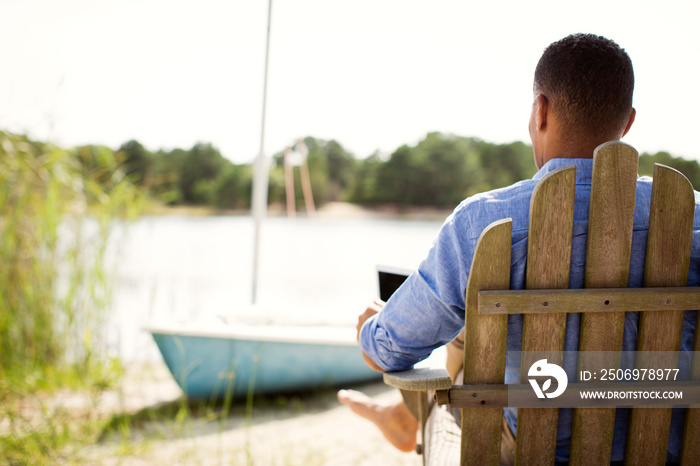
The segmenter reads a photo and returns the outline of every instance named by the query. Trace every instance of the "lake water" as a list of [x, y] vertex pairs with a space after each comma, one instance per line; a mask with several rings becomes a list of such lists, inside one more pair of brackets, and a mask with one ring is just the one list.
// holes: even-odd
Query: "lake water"
[[[249, 217], [231, 216], [196, 217], [178, 216], [145, 217], [119, 230], [113, 252], [114, 296], [107, 344], [126, 362], [157, 360], [160, 356], [149, 334], [141, 329], [150, 324], [221, 316], [229, 319], [249, 313], [252, 291], [253, 220]], [[346, 323], [354, 325], [358, 315], [378, 293], [376, 266], [382, 264], [414, 270], [427, 253], [443, 222], [436, 221], [382, 220], [372, 218], [348, 219], [319, 219], [274, 217], [264, 220], [261, 236], [260, 275], [258, 282], [258, 303], [267, 317], [289, 321]]]

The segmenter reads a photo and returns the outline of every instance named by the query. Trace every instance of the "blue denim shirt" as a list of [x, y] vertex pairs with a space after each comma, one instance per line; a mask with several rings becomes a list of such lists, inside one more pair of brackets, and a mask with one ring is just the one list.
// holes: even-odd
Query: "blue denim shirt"
[[[570, 288], [583, 288], [587, 227], [593, 159], [553, 159], [546, 163], [531, 180], [525, 180], [508, 187], [475, 195], [463, 201], [445, 221], [427, 257], [418, 268], [394, 294], [381, 312], [366, 322], [360, 333], [360, 343], [365, 353], [383, 369], [389, 371], [405, 370], [429, 356], [434, 349], [453, 340], [464, 326], [466, 288], [475, 246], [482, 231], [492, 222], [508, 217], [512, 218], [511, 289], [524, 289], [529, 209], [532, 192], [538, 180], [555, 169], [574, 164], [577, 169], [570, 281]], [[629, 287], [642, 287], [652, 179], [648, 177], [639, 177], [637, 185]], [[700, 193], [695, 192], [696, 208], [688, 285], [696, 286], [700, 281], [700, 208]], [[570, 440], [572, 409], [560, 409], [557, 460], [567, 461]], [[623, 460], [628, 409], [617, 409], [612, 461]], [[677, 409], [674, 414], [669, 445], [669, 461], [677, 461], [680, 448], [680, 432], [682, 428], [683, 410]], [[509, 316], [507, 351], [522, 351], [522, 316]], [[626, 313], [623, 351], [634, 351], [636, 346], [638, 314]], [[566, 351], [577, 351], [580, 314], [569, 314], [567, 318], [565, 347]], [[687, 311], [685, 315], [681, 351], [691, 352], [696, 311]], [[518, 383], [520, 367], [518, 358], [507, 358], [505, 383]], [[504, 414], [512, 429], [516, 433], [516, 408], [504, 408]], [[571, 380], [576, 378], [573, 372], [568, 374]]]

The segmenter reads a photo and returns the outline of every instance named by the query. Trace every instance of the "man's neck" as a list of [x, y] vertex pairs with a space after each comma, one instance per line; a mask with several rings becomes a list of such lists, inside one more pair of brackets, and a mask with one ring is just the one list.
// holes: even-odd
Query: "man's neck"
[[591, 140], [578, 144], [568, 143], [558, 143], [549, 145], [545, 149], [543, 160], [543, 163], [556, 158], [593, 158], [594, 151], [599, 145], [609, 141], [605, 140]]

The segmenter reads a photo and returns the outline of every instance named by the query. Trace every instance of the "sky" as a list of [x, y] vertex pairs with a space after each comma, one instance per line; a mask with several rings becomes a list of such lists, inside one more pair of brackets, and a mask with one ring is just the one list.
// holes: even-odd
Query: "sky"
[[[414, 145], [429, 132], [436, 131], [479, 138], [493, 143], [529, 142], [527, 125], [532, 103], [532, 78], [537, 61], [546, 45], [576, 31], [608, 36], [627, 50], [635, 66], [637, 120], [625, 140], [642, 152], [668, 151], [677, 156], [700, 160], [698, 139], [700, 96], [700, 1], [569, 1], [345, 0], [273, 0], [264, 153], [274, 154], [304, 135], [336, 140], [361, 159], [377, 151], [388, 155], [402, 144]], [[235, 163], [250, 163], [260, 151], [267, 0], [0, 0], [0, 129], [23, 133], [67, 147], [97, 143], [115, 148], [133, 138], [152, 150], [192, 147], [197, 142], [210, 142]]]

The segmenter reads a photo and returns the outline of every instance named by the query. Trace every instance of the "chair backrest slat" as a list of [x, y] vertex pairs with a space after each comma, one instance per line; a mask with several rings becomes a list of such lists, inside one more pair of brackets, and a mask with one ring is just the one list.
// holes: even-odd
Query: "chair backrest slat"
[[[569, 282], [575, 194], [575, 167], [569, 166], [551, 172], [540, 180], [532, 195], [530, 207], [526, 280], [526, 289], [568, 288]], [[555, 460], [558, 412], [557, 408], [524, 408], [518, 410], [518, 420], [516, 440], [516, 462], [524, 464], [553, 464]], [[564, 349], [566, 314], [545, 314], [541, 315], [524, 315], [523, 320], [523, 357], [521, 361], [521, 377], [525, 376], [529, 367], [541, 357], [533, 357], [533, 352], [555, 352], [548, 358], [550, 363], [562, 364], [561, 355]]]
[[[633, 228], [638, 160], [638, 152], [629, 145], [618, 143], [606, 143], [595, 150], [589, 210], [584, 284], [586, 288], [626, 287], [628, 283]], [[610, 461], [613, 441], [615, 408], [580, 408], [574, 410], [570, 454], [570, 464], [604, 464]], [[621, 312], [581, 314], [579, 351], [621, 351], [625, 314]]]
[[[644, 287], [687, 285], [695, 205], [693, 189], [687, 178], [677, 171], [657, 164], [654, 168], [654, 172], [644, 275]], [[634, 408], [630, 414], [625, 459], [632, 464], [662, 464], [665, 462], [672, 409], [656, 409]], [[647, 358], [640, 363], [639, 352], [659, 352], [678, 351], [680, 347], [683, 311], [663, 311], [640, 314], [637, 348], [638, 353], [637, 364], [647, 367], [656, 361]], [[668, 367], [668, 361], [659, 362], [660, 368]]]
[[[507, 289], [510, 285], [510, 264], [511, 256], [512, 222], [509, 218], [491, 224], [484, 231], [477, 242], [467, 287], [467, 299], [465, 313], [464, 384], [478, 384], [482, 383], [503, 384], [505, 375], [507, 324], [507, 316], [478, 316], [478, 289]], [[462, 408], [461, 464], [486, 465], [490, 464], [498, 465], [500, 458], [500, 442], [503, 423], [503, 412], [501, 407]]]

